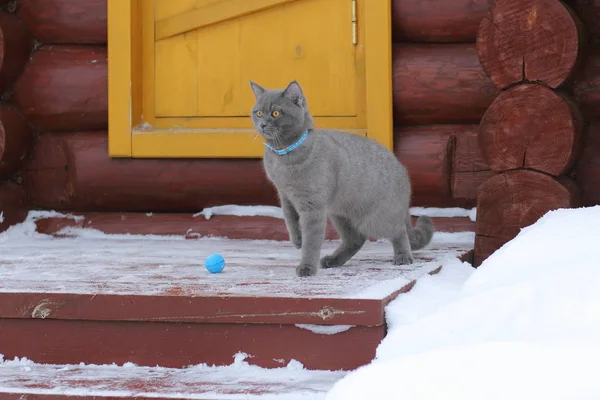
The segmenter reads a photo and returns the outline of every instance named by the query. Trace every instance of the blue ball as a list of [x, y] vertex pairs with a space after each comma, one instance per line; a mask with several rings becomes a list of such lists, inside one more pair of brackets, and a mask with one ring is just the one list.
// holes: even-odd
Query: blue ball
[[225, 261], [224, 259], [220, 254], [214, 253], [215, 254], [211, 254], [206, 258], [205, 262], [205, 266], [208, 271], [212, 273], [219, 273], [224, 269], [225, 265]]

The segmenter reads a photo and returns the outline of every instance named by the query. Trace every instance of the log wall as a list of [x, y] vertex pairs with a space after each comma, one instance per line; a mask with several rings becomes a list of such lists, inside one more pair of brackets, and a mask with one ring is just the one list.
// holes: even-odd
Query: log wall
[[496, 174], [484, 181], [478, 189], [475, 252], [475, 265], [479, 264], [500, 247], [518, 234], [520, 229], [533, 223], [549, 211], [561, 208], [578, 207], [581, 203], [581, 192], [575, 181], [569, 176], [574, 165], [580, 158], [585, 123], [580, 108], [573, 98], [573, 88], [568, 86], [578, 72], [585, 58], [587, 42], [582, 22], [571, 7], [558, 0], [496, 0], [489, 15], [482, 20], [477, 37], [477, 51], [483, 68], [500, 92], [487, 109], [479, 125], [478, 140], [483, 158]]
[[25, 118], [17, 108], [6, 101], [10, 99], [12, 85], [22, 72], [31, 52], [33, 45], [32, 36], [24, 23], [10, 11], [14, 8], [6, 1], [0, 1], [0, 233], [10, 226], [21, 221], [25, 218], [28, 207], [24, 190], [19, 184], [20, 178], [17, 174], [30, 153], [33, 142], [33, 132]]
[[[106, 142], [107, 119], [106, 0], [18, 0], [16, 13], [12, 14], [41, 44], [11, 88], [11, 101], [40, 135], [23, 173], [24, 188], [35, 207], [75, 211], [195, 211], [206, 206], [225, 203], [274, 204], [276, 199], [257, 160], [115, 160], [108, 158]], [[493, 67], [494, 54], [518, 54], [517, 44], [509, 48], [499, 33], [487, 31], [486, 35], [493, 38], [482, 57], [482, 42], [477, 43], [477, 35], [494, 2], [490, 0], [436, 0], [429, 2], [414, 0], [393, 0], [393, 69], [395, 136], [395, 153], [408, 168], [414, 188], [414, 205], [475, 207], [479, 186], [502, 171], [492, 171], [480, 149], [479, 128], [483, 116], [504, 88], [505, 77], [498, 78]], [[527, 76], [544, 79], [573, 98], [587, 121], [600, 114], [600, 51], [581, 52], [586, 43], [580, 31], [571, 29], [569, 38], [558, 36], [558, 44], [570, 40], [575, 51], [557, 58], [550, 55], [559, 47], [547, 43], [537, 47], [534, 55], [547, 57], [541, 61], [534, 57], [526, 66]], [[596, 190], [596, 166], [600, 164], [600, 149], [593, 143], [600, 142], [600, 128], [598, 134], [573, 131], [581, 137], [584, 156], [578, 161], [576, 149], [562, 172], [575, 179], [581, 188], [584, 204], [600, 204], [600, 190]], [[540, 7], [540, 24], [568, 21], [573, 10], [580, 15], [595, 39], [600, 23], [600, 7], [587, 0], [570, 0], [566, 13], [554, 22], [543, 1], [536, 0]], [[567, 66], [559, 73], [539, 74], [539, 69], [557, 62]], [[522, 28], [514, 17], [512, 31]], [[528, 15], [518, 8], [512, 16]], [[581, 25], [574, 18], [571, 28]], [[125, 171], [135, 177], [125, 179]]]

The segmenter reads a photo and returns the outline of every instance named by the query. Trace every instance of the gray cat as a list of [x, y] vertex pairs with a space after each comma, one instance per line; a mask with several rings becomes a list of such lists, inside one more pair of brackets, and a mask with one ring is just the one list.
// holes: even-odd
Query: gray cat
[[392, 241], [395, 265], [414, 263], [412, 250], [421, 249], [431, 241], [434, 229], [431, 219], [425, 216], [419, 218], [414, 229], [411, 223], [409, 212], [411, 188], [407, 171], [398, 161], [394, 154], [373, 140], [362, 136], [331, 130], [315, 129], [306, 99], [299, 84], [294, 80], [284, 89], [268, 90], [253, 82], [249, 82], [257, 99], [250, 115], [255, 127], [265, 141], [264, 165], [267, 176], [277, 189], [291, 242], [302, 251], [301, 260], [296, 269], [297, 276], [311, 276], [317, 273], [320, 254], [325, 235], [327, 217], [329, 216], [341, 239], [341, 244], [331, 255], [323, 257], [320, 262], [322, 269], [342, 266], [361, 249], [368, 237], [382, 238]]

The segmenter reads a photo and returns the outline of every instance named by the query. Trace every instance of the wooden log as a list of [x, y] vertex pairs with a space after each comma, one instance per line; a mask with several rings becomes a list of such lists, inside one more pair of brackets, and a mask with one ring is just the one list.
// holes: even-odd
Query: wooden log
[[[107, 134], [103, 131], [57, 135], [43, 135], [39, 138], [36, 150], [24, 176], [27, 189], [34, 204], [39, 207], [78, 211], [161, 211], [196, 212], [207, 206], [226, 204], [258, 204], [273, 205], [277, 204], [275, 192], [264, 173], [261, 160], [245, 159], [236, 160], [222, 159], [171, 159], [167, 160], [141, 159], [111, 159], [107, 153]], [[49, 174], [54, 174], [54, 180], [47, 180]]]
[[478, 187], [486, 180], [493, 175], [493, 173], [482, 157], [478, 142], [478, 125], [463, 125], [456, 127], [455, 136], [455, 147], [452, 165], [451, 190], [452, 197], [456, 204], [466, 208], [474, 207], [476, 203]]
[[106, 129], [108, 117], [107, 76], [107, 46], [64, 46], [44, 46], [35, 53], [23, 74], [16, 83], [14, 89], [14, 100], [30, 121], [41, 131], [65, 131]]
[[479, 187], [477, 206], [476, 237], [476, 262], [479, 263], [499, 248], [500, 244], [505, 243], [512, 239], [518, 234], [520, 229], [532, 224], [549, 211], [561, 208], [578, 207], [581, 203], [580, 192], [574, 182], [564, 177], [556, 178], [544, 173], [527, 170], [513, 170], [493, 176]]
[[600, 204], [600, 121], [596, 120], [589, 125], [583, 147], [583, 151], [575, 169], [576, 180], [580, 187], [582, 192], [582, 204], [585, 206], [592, 206]]
[[426, 2], [419, 0], [392, 0], [393, 37], [395, 41], [402, 42], [474, 42], [477, 34], [478, 27], [482, 19], [491, 8], [493, 0], [455, 0], [451, 1], [445, 0], [437, 0]]
[[25, 192], [21, 187], [9, 182], [0, 182], [0, 232], [3, 232], [11, 226], [22, 222], [26, 218], [28, 211], [27, 199]]
[[[25, 172], [24, 183], [32, 201], [37, 207], [74, 211], [112, 211], [195, 212], [207, 206], [225, 204], [278, 204], [272, 185], [268, 182], [264, 173], [261, 160], [210, 160], [204, 159], [182, 160], [148, 160], [142, 159], [120, 160], [108, 158], [107, 149], [107, 139], [105, 131], [96, 132], [51, 134], [41, 135]], [[414, 127], [398, 129], [396, 153], [410, 171], [414, 189], [413, 205], [449, 207], [457, 205], [450, 196], [450, 167], [452, 160], [452, 130], [432, 127]]]
[[596, 119], [600, 113], [600, 47], [594, 46], [589, 49], [584, 65], [581, 70], [577, 75], [573, 83], [573, 97], [579, 104], [582, 114], [589, 119]]
[[453, 134], [455, 137], [455, 148], [453, 157], [452, 170], [453, 173], [470, 172], [489, 171], [490, 169], [483, 157], [480, 150], [478, 139], [479, 125], [460, 125], [454, 127]]
[[393, 91], [394, 113], [397, 122], [403, 124], [419, 124], [478, 123], [488, 106], [497, 94], [497, 90], [480, 65], [474, 44], [436, 44], [420, 45], [396, 44], [393, 48]]
[[570, 78], [582, 60], [585, 41], [582, 23], [570, 8], [558, 0], [497, 0], [490, 14], [482, 20], [477, 37], [477, 49], [482, 66], [498, 88], [504, 88], [512, 84], [524, 81], [540, 81], [555, 89]]
[[103, 44], [107, 42], [107, 0], [18, 0], [18, 17], [24, 21], [37, 39], [45, 43], [62, 43]]
[[0, 93], [7, 89], [19, 75], [29, 57], [32, 46], [32, 37], [24, 24], [13, 15], [0, 11]]
[[593, 37], [594, 41], [600, 38], [600, 2], [597, 0], [567, 0], [568, 5], [571, 6], [584, 25], [589, 35]]
[[476, 207], [478, 190], [481, 185], [495, 174], [492, 170], [483, 170], [481, 171], [453, 172], [451, 182], [452, 198], [455, 205], [466, 208]]
[[33, 133], [24, 117], [20, 114], [16, 108], [5, 103], [0, 103], [0, 178], [9, 176], [18, 171], [31, 149], [33, 142]]
[[483, 157], [493, 171], [504, 171], [519, 168], [528, 168], [558, 176], [569, 170], [579, 153], [583, 124], [583, 118], [578, 108], [570, 98], [545, 86], [536, 84], [521, 84], [504, 91], [493, 101], [481, 121], [479, 133], [479, 144]]
[[[44, 218], [36, 221], [36, 225], [38, 233], [61, 236], [65, 235], [63, 228], [91, 228], [109, 234], [177, 235], [184, 236], [188, 239], [195, 239], [208, 236], [225, 237], [232, 239], [254, 239], [284, 241], [289, 239], [285, 224], [282, 219], [267, 217], [214, 216], [208, 220], [203, 217], [195, 217], [191, 214], [181, 214], [159, 213], [150, 214], [142, 213], [76, 213], [77, 219], [61, 217]], [[437, 232], [452, 232], [475, 231], [475, 224], [468, 218], [432, 218]], [[329, 222], [326, 234], [327, 240], [335, 240], [339, 238], [333, 227]], [[413, 224], [417, 218], [413, 217]]]
[[447, 203], [450, 193], [450, 176], [454, 139], [450, 128], [446, 126], [417, 126], [399, 128], [395, 131], [394, 140], [395, 153], [400, 161], [405, 165], [409, 173], [413, 194], [413, 203], [423, 205], [434, 206]]

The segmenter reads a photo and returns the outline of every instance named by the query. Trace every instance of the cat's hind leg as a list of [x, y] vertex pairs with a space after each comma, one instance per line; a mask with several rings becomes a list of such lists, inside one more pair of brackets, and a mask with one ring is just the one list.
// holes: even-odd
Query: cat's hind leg
[[342, 241], [340, 245], [331, 255], [323, 257], [320, 261], [321, 268], [330, 268], [342, 266], [360, 250], [366, 241], [366, 237], [357, 231], [346, 218], [335, 216], [331, 216], [332, 222]]
[[393, 246], [394, 254], [394, 265], [405, 265], [412, 264], [414, 261], [412, 254], [411, 246], [407, 230], [405, 225], [402, 225], [398, 232], [397, 236], [391, 240]]

